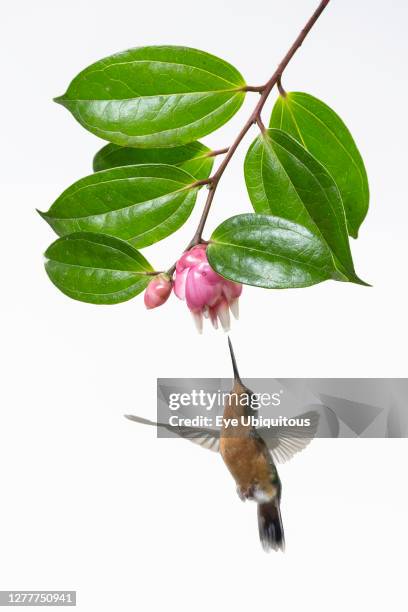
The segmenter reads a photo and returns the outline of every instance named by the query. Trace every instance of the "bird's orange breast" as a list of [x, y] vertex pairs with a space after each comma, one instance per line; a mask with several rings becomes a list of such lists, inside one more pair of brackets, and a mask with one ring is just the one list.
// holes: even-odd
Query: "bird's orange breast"
[[230, 434], [226, 436], [221, 435], [220, 444], [220, 452], [227, 467], [239, 487], [244, 490], [249, 490], [253, 487], [258, 487], [263, 488], [269, 485], [271, 478], [271, 467], [264, 453], [257, 442], [257, 440], [249, 435], [236, 437], [232, 437]]
[[255, 432], [247, 420], [249, 411], [245, 403], [241, 402], [242, 396], [248, 395], [248, 391], [239, 381], [234, 384], [232, 392], [224, 407], [224, 419], [220, 439], [220, 452], [227, 467], [235, 480], [241, 496], [245, 498], [256, 498], [256, 493], [263, 493], [269, 500], [277, 494], [276, 479], [277, 474], [265, 443]]

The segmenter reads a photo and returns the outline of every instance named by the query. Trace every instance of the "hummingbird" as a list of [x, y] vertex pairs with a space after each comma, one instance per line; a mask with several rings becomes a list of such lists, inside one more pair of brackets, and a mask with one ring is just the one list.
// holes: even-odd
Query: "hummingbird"
[[[252, 393], [243, 383], [240, 377], [230, 337], [228, 341], [234, 374], [234, 385], [224, 407], [224, 417], [220, 435], [220, 453], [228, 469], [236, 482], [237, 492], [241, 500], [252, 500], [257, 503], [259, 536], [263, 547], [266, 551], [271, 550], [285, 550], [285, 540], [280, 508], [281, 490], [281, 482], [275, 464], [264, 440], [254, 427], [249, 424], [242, 424], [248, 422], [245, 417], [254, 415], [251, 399]], [[226, 423], [236, 423], [232, 427]]]
[[238, 495], [242, 501], [250, 500], [257, 504], [257, 512], [259, 536], [263, 549], [267, 552], [285, 550], [285, 539], [280, 507], [282, 487], [275, 462], [285, 462], [298, 452], [307, 446], [315, 435], [318, 427], [319, 413], [315, 411], [310, 411], [296, 417], [297, 421], [308, 420], [309, 426], [300, 426], [253, 427], [250, 417], [257, 415], [254, 408], [257, 404], [252, 391], [247, 388], [240, 377], [230, 337], [228, 342], [234, 377], [233, 386], [225, 401], [221, 428], [217, 430], [210, 428], [192, 427], [159, 423], [133, 415], [125, 415], [130, 421], [166, 429], [205, 448], [219, 453], [235, 482]]

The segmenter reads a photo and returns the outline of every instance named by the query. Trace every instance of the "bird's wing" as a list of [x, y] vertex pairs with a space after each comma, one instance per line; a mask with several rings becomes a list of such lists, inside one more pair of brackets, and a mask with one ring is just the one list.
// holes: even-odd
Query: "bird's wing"
[[[310, 424], [308, 427], [296, 426], [289, 426], [257, 428], [255, 431], [263, 440], [268, 448], [274, 462], [283, 463], [289, 460], [297, 453], [304, 449], [311, 441], [315, 436], [319, 422], [319, 413], [315, 411], [310, 411], [293, 418], [302, 419], [310, 419]], [[174, 426], [164, 423], [159, 423], [140, 417], [133, 415], [124, 415], [128, 419], [138, 423], [163, 428], [206, 449], [216, 452], [219, 452], [220, 442], [219, 431], [211, 429], [182, 426]]]
[[300, 419], [310, 419], [310, 425], [306, 427], [304, 426], [291, 426], [269, 427], [258, 428], [256, 431], [262, 438], [268, 448], [274, 462], [283, 463], [291, 459], [297, 453], [304, 449], [311, 441], [315, 436], [318, 428], [320, 414], [315, 411], [310, 411], [293, 418]]
[[175, 434], [207, 449], [215, 452], [219, 452], [219, 433], [216, 431], [211, 429], [182, 426], [174, 426], [163, 423], [159, 423], [140, 417], [133, 415], [125, 415], [126, 418], [137, 423], [163, 428]]

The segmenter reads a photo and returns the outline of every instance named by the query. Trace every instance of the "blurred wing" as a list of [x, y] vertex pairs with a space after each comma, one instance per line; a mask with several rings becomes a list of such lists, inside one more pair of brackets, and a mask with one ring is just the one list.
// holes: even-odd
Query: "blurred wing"
[[137, 423], [164, 428], [170, 432], [190, 441], [204, 448], [215, 452], [219, 452], [219, 436], [217, 432], [210, 429], [179, 426], [173, 426], [163, 423], [159, 423], [133, 415], [125, 415], [126, 418]]
[[286, 426], [266, 428], [257, 428], [257, 433], [261, 436], [268, 448], [274, 462], [283, 463], [291, 459], [297, 453], [304, 449], [311, 441], [315, 436], [318, 428], [320, 414], [315, 411], [310, 411], [293, 418], [302, 419], [310, 419], [310, 426], [307, 427], [303, 426]]
[[[318, 428], [320, 414], [315, 411], [310, 411], [297, 416], [298, 419], [310, 419], [310, 425], [306, 427], [299, 426], [295, 427], [287, 426], [265, 428], [258, 428], [256, 431], [264, 441], [268, 448], [274, 462], [283, 463], [289, 460], [297, 453], [304, 449], [311, 441], [315, 436]], [[211, 429], [189, 427], [183, 426], [173, 426], [163, 423], [159, 423], [133, 415], [124, 415], [130, 420], [142, 424], [163, 428], [206, 449], [210, 450], [214, 452], [219, 452], [220, 441], [219, 432]]]

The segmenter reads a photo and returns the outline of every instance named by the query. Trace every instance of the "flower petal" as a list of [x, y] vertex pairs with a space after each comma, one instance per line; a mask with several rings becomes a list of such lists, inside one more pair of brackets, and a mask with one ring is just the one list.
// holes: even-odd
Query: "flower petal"
[[239, 318], [239, 300], [240, 299], [236, 298], [229, 302], [229, 307], [235, 319], [238, 320]]
[[218, 325], [217, 308], [216, 306], [209, 308], [209, 314], [211, 322], [214, 328], [214, 329], [218, 329]]
[[185, 268], [190, 268], [204, 261], [207, 261], [206, 252], [206, 245], [197, 245], [188, 251], [184, 252], [178, 261], [176, 267], [176, 272], [182, 272]]
[[199, 263], [195, 268], [202, 276], [204, 281], [212, 285], [218, 284], [222, 284], [224, 280], [221, 276], [212, 269], [209, 263], [207, 261]]
[[230, 330], [230, 317], [228, 303], [226, 299], [222, 299], [217, 306], [217, 315], [223, 329], [226, 332]]
[[236, 298], [240, 297], [240, 296], [242, 292], [242, 284], [233, 282], [226, 279], [223, 279], [223, 292], [228, 301], [230, 301]]
[[185, 290], [185, 296], [188, 307], [192, 310], [201, 310], [206, 306], [212, 306], [219, 298], [221, 294], [221, 287], [219, 284], [213, 285], [207, 283], [201, 273], [194, 268], [189, 271], [186, 283]]
[[190, 271], [190, 268], [186, 268], [182, 271], [178, 272], [176, 270], [174, 283], [173, 288], [174, 286], [174, 292], [179, 299], [185, 300], [186, 284], [188, 275]]
[[196, 328], [199, 334], [202, 334], [203, 328], [203, 317], [201, 311], [196, 311], [198, 312], [191, 311]]

